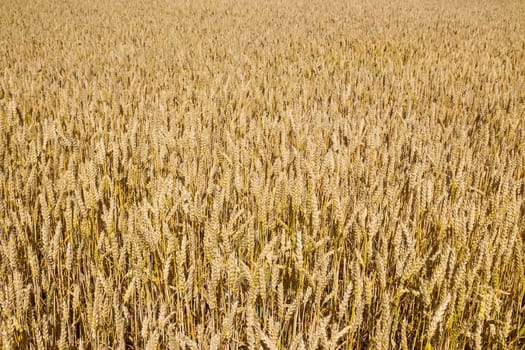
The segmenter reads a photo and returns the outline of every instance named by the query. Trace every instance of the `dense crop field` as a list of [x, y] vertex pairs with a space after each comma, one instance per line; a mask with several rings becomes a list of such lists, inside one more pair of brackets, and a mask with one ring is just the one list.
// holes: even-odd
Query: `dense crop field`
[[525, 337], [525, 1], [354, 1], [239, 0], [200, 1], [4, 0], [0, 2], [0, 349], [524, 349]]

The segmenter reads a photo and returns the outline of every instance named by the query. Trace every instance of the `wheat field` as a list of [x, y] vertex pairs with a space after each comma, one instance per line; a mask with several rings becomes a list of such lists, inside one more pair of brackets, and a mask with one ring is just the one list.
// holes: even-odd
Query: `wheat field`
[[516, 0], [405, 1], [231, 0], [206, 1], [162, 0], [145, 1], [3, 0], [0, 6], [0, 349], [403, 349], [525, 349], [525, 2]]

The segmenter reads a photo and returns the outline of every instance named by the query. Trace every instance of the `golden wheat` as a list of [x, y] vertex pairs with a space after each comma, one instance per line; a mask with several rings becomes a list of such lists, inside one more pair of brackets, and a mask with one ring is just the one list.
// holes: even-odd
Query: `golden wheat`
[[405, 349], [523, 349], [525, 344], [525, 8], [521, 1], [398, 1], [372, 0], [367, 2], [284, 0], [155, 1], [5, 1], [0, 6], [0, 348], [5, 349]]

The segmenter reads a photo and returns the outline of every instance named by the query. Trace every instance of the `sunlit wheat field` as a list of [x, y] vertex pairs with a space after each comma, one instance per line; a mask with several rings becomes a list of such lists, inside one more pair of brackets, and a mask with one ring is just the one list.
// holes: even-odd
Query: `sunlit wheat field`
[[248, 350], [387, 349], [525, 349], [525, 2], [517, 0], [400, 1], [240, 0], [197, 1], [1, 0], [0, 5], [0, 349], [244, 349]]

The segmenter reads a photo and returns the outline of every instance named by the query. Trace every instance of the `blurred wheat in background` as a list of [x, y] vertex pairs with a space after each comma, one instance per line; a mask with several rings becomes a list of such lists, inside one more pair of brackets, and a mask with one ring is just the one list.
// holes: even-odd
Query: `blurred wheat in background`
[[156, 1], [3, 0], [0, 5], [0, 349], [521, 349], [525, 348], [525, 2], [519, 1], [402, 1], [374, 0], [369, 2], [280, 0]]

